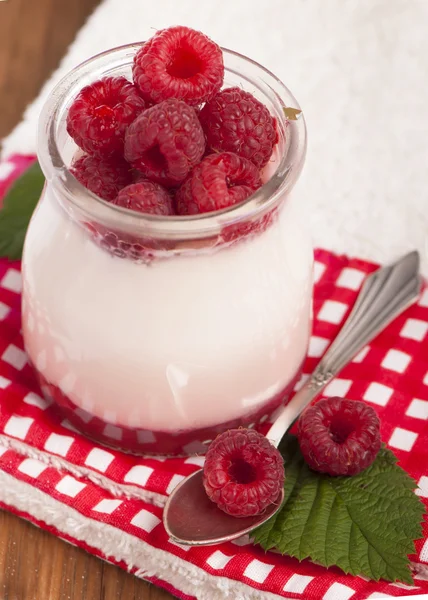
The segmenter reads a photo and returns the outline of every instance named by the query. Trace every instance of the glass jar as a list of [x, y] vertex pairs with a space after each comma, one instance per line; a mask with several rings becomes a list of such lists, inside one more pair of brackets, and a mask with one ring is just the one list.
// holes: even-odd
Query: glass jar
[[139, 45], [127, 45], [99, 55], [78, 66], [59, 83], [44, 106], [40, 119], [38, 156], [47, 183], [28, 230], [23, 257], [23, 331], [26, 349], [42, 384], [43, 391], [78, 429], [99, 441], [134, 453], [181, 454], [202, 453], [216, 434], [230, 427], [252, 426], [266, 419], [288, 396], [299, 376], [309, 341], [313, 258], [309, 236], [300, 221], [289, 195], [303, 167], [306, 145], [304, 120], [287, 121], [283, 109], [287, 106], [298, 107], [295, 99], [275, 76], [258, 64], [234, 52], [224, 49], [225, 86], [241, 86], [264, 102], [277, 120], [279, 140], [273, 157], [263, 173], [264, 185], [245, 202], [216, 213], [192, 216], [162, 217], [139, 214], [104, 202], [81, 185], [67, 169], [78, 149], [66, 132], [67, 109], [80, 88], [103, 76], [131, 75], [132, 59]]

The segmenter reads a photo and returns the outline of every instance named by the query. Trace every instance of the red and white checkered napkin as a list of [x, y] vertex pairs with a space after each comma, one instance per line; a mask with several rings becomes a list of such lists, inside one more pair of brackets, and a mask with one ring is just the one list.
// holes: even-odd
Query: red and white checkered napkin
[[[20, 264], [0, 260], [0, 505], [83, 548], [163, 587], [179, 597], [212, 600], [219, 598], [247, 599], [266, 598], [293, 598], [341, 600], [417, 595], [428, 591], [428, 525], [425, 526], [425, 539], [418, 541], [412, 565], [415, 576], [415, 587], [370, 582], [363, 578], [346, 576], [337, 568], [325, 569], [306, 561], [302, 562], [272, 553], [265, 553], [246, 539], [207, 548], [182, 548], [169, 540], [161, 522], [162, 506], [171, 490], [181, 479], [201, 466], [202, 458], [172, 459], [137, 458], [99, 446], [79, 435], [66, 420], [60, 423], [53, 418], [50, 407], [41, 396], [25, 354], [20, 329]], [[419, 302], [398, 319], [353, 361], [325, 390], [325, 395], [344, 395], [369, 402], [378, 412], [382, 421], [382, 437], [396, 453], [402, 466], [419, 482], [418, 494], [428, 502], [428, 295], [427, 289]], [[353, 303], [366, 274], [375, 269], [375, 265], [317, 250], [315, 269], [314, 330], [304, 371], [310, 373], [339, 328]], [[7, 166], [0, 164], [0, 179], [5, 172], [10, 178], [15, 165], [15, 158]], [[18, 169], [26, 159], [17, 159]]]

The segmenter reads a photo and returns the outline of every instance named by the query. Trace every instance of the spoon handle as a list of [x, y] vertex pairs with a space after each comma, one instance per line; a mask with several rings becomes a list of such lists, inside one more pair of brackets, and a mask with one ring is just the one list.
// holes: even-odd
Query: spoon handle
[[367, 344], [371, 341], [392, 321], [417, 299], [421, 291], [422, 279], [419, 273], [420, 256], [416, 250], [403, 257], [393, 264], [379, 269], [366, 278], [356, 302], [345, 323], [325, 354], [310, 378], [281, 411], [267, 433], [266, 436], [274, 446], [278, 446], [284, 434], [310, 402], [319, 395], [328, 382]]

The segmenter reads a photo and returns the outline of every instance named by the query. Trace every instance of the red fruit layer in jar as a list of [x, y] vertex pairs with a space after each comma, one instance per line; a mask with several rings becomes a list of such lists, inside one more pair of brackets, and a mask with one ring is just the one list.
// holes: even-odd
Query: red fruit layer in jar
[[54, 402], [53, 407], [59, 418], [66, 418], [85, 435], [109, 447], [135, 454], [157, 454], [171, 456], [202, 454], [206, 452], [209, 444], [217, 435], [229, 429], [240, 427], [256, 427], [264, 434], [268, 428], [267, 420], [281, 404], [286, 404], [301, 374], [301, 368], [284, 390], [277, 394], [261, 407], [241, 418], [200, 429], [171, 431], [155, 431], [119, 426], [92, 415], [72, 402], [58, 387], [51, 384], [38, 372], [38, 379], [45, 397]]

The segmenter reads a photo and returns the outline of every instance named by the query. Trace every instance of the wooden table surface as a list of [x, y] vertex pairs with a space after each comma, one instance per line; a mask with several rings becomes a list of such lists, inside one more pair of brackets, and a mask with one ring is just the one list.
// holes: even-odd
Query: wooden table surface
[[[168, 600], [171, 595], [134, 577], [117, 568], [102, 561], [7, 513], [0, 511], [0, 599], [6, 600]], [[57, 64], [78, 30], [100, 0], [0, 0], [0, 138], [4, 137], [20, 119], [25, 106], [35, 97], [44, 81]]]

